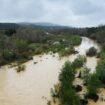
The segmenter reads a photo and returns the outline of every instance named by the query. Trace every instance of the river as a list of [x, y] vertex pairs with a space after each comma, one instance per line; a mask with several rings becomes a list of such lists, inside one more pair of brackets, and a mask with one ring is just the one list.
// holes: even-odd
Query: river
[[[85, 37], [81, 38], [83, 39], [81, 45], [74, 48], [78, 51], [79, 51], [79, 54], [71, 55], [69, 57], [65, 57], [61, 59], [59, 58], [58, 54], [53, 55], [49, 54], [45, 54], [41, 56], [34, 56], [32, 60], [25, 63], [26, 67], [26, 70], [23, 72], [17, 73], [15, 69], [17, 69], [14, 67], [4, 66], [0, 68], [0, 105], [47, 105], [47, 100], [50, 100], [50, 91], [54, 84], [56, 84], [58, 81], [58, 76], [61, 68], [65, 61], [69, 60], [72, 61], [80, 54], [81, 55], [85, 55], [86, 51], [91, 47], [93, 46], [97, 48], [99, 51], [99, 47], [97, 43], [92, 40]], [[87, 58], [87, 62], [86, 64], [89, 69], [90, 67], [93, 73], [97, 64], [98, 59], [95, 57], [89, 57]], [[34, 62], [37, 62], [35, 65]]]

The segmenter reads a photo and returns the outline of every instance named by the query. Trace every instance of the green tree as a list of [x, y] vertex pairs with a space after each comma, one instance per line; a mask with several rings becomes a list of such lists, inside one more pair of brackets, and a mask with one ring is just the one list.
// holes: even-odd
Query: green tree
[[86, 62], [86, 57], [82, 56], [78, 56], [74, 61], [72, 64], [73, 69], [77, 69], [83, 66]]
[[99, 78], [105, 86], [105, 59], [101, 59], [103, 60], [100, 60], [96, 68], [96, 72]]
[[97, 94], [99, 87], [100, 89], [103, 85], [101, 81], [99, 79], [97, 74], [95, 73], [91, 74], [90, 74], [87, 79], [87, 84], [88, 94], [92, 94], [91, 95], [93, 94]]
[[65, 63], [63, 67], [59, 76], [59, 79], [61, 83], [66, 85], [66, 83], [67, 85], [69, 81], [69, 83], [72, 82], [74, 80], [76, 71], [72, 68], [72, 63], [68, 61], [66, 62]]
[[97, 49], [93, 47], [91, 47], [86, 53], [87, 56], [91, 56], [91, 57], [96, 55], [97, 53]]

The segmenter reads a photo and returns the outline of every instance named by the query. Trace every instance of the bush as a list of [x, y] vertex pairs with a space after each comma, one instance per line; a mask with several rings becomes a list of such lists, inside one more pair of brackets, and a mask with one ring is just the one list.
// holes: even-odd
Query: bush
[[25, 70], [25, 65], [22, 65], [18, 64], [18, 66], [16, 70], [18, 71], [16, 72], [20, 72]]
[[76, 45], [80, 45], [82, 41], [82, 38], [79, 36], [72, 36], [71, 39], [73, 45], [75, 46]]
[[33, 51], [37, 48], [37, 44], [35, 43], [33, 43], [29, 45], [29, 49]]
[[35, 55], [36, 53], [36, 55], [44, 53], [44, 49], [41, 47], [37, 48], [36, 48], [34, 52]]
[[87, 99], [87, 98], [90, 99], [91, 99], [95, 102], [97, 102], [99, 98], [100, 97], [96, 94], [88, 94], [84, 97]]
[[74, 61], [72, 64], [73, 69], [77, 69], [83, 66], [86, 61], [86, 57], [82, 56], [78, 56]]
[[99, 87], [100, 89], [103, 85], [101, 81], [99, 79], [97, 74], [95, 72], [94, 74], [90, 74], [87, 79], [87, 85], [88, 95], [90, 96], [96, 94], [97, 94]]
[[81, 105], [87, 105], [88, 103], [89, 102], [85, 99], [81, 99], [81, 101], [80, 99]]
[[104, 85], [105, 85], [105, 59], [101, 59], [103, 60], [100, 60], [96, 68], [96, 72], [99, 78]]
[[102, 57], [101, 56], [101, 52], [98, 52], [96, 56], [98, 58]]
[[78, 92], [82, 91], [82, 86], [78, 85], [77, 85], [72, 88], [74, 88], [76, 92]]
[[86, 53], [86, 55], [91, 57], [97, 55], [97, 49], [93, 47], [91, 47]]
[[27, 41], [20, 39], [15, 39], [14, 41], [14, 45], [19, 53], [27, 52], [28, 50], [28, 45]]
[[60, 99], [62, 104], [60, 105], [81, 105], [80, 102], [80, 98], [76, 93], [74, 89], [73, 91], [73, 89], [69, 87], [67, 89], [64, 85], [64, 87], [61, 87], [60, 94]]
[[2, 53], [3, 58], [8, 61], [12, 60], [10, 59], [15, 59], [15, 54], [14, 53], [10, 51], [5, 49]]
[[66, 62], [65, 63], [63, 67], [59, 76], [60, 84], [61, 85], [59, 89], [58, 95], [62, 105], [81, 105], [81, 103], [79, 95], [75, 93], [78, 91], [78, 92], [82, 90], [82, 87], [78, 85], [79, 86], [74, 87], [73, 84], [74, 78], [75, 80], [76, 69], [82, 67], [83, 65], [86, 60], [84, 57], [80, 56], [72, 63], [68, 61]]
[[59, 76], [59, 79], [61, 83], [66, 84], [69, 82], [69, 83], [73, 81], [74, 80], [76, 71], [72, 68], [72, 63], [68, 61], [66, 62], [65, 63], [63, 67]]
[[47, 105], [51, 105], [51, 101], [49, 101], [48, 100]]
[[67, 56], [71, 54], [75, 53], [75, 49], [72, 47], [64, 49], [59, 52], [60, 56]]

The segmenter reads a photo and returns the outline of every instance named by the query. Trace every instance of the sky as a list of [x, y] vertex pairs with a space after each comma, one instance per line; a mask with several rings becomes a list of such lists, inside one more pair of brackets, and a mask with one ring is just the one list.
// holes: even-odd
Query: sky
[[32, 23], [41, 22], [45, 22], [57, 24], [70, 26], [77, 27], [88, 27], [93, 26], [104, 25], [105, 23], [105, 0], [0, 0], [0, 22], [34, 22]]

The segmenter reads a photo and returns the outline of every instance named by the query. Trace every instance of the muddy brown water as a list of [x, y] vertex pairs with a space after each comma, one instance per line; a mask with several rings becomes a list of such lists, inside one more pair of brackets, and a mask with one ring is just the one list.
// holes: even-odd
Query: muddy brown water
[[[61, 68], [65, 61], [69, 60], [72, 61], [79, 55], [71, 55], [68, 57], [67, 57], [60, 59], [59, 58], [58, 54], [55, 54], [55, 56], [53, 56], [50, 54], [45, 54], [41, 56], [34, 56], [34, 59], [25, 63], [26, 67], [26, 70], [23, 72], [17, 73], [15, 69], [16, 69], [15, 67], [9, 68], [11, 67], [5, 66], [1, 67], [0, 70], [0, 105], [47, 105], [47, 100], [51, 99], [50, 98], [50, 91], [54, 84], [56, 84], [58, 81], [58, 76]], [[81, 45], [75, 48], [78, 52], [79, 50], [79, 54], [84, 55], [89, 48], [93, 46], [97, 48], [99, 50], [99, 45], [92, 40], [84, 37], [83, 38]], [[97, 64], [97, 61], [98, 59], [94, 57], [88, 57], [87, 60], [87, 64], [86, 64], [88, 68], [91, 68], [92, 72], [94, 71]], [[34, 63], [34, 62], [39, 62], [35, 64]]]

